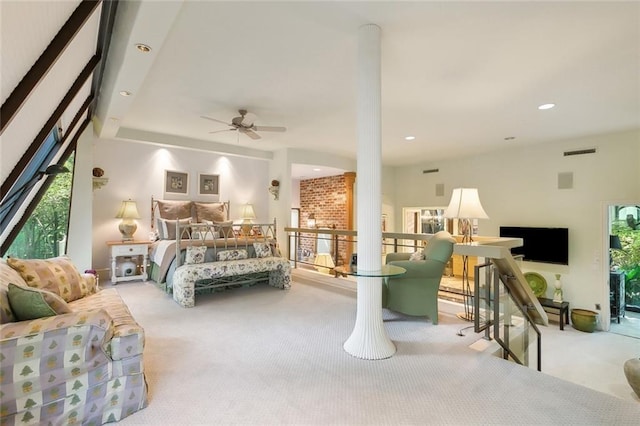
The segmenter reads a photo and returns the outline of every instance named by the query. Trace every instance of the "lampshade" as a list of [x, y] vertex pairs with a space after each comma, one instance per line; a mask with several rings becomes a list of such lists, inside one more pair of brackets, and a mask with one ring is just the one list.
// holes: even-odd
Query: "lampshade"
[[316, 225], [316, 220], [315, 215], [316, 214], [312, 213], [308, 216], [307, 223], [307, 224], [309, 228], [314, 228]]
[[453, 191], [449, 205], [444, 213], [444, 217], [448, 218], [471, 219], [489, 219], [480, 202], [477, 188], [456, 188]]
[[610, 249], [616, 249], [620, 250], [622, 249], [621, 242], [618, 235], [610, 235], [610, 246], [609, 244]]
[[131, 200], [127, 200], [122, 202], [121, 206], [115, 218], [128, 219], [139, 219], [140, 217], [137, 208], [136, 202]]
[[247, 203], [241, 207], [241, 218], [244, 219], [255, 219], [256, 217], [252, 204]]

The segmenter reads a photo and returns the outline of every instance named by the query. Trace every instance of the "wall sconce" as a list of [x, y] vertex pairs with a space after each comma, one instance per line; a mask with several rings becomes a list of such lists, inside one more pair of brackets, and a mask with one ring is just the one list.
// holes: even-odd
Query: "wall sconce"
[[308, 228], [315, 228], [316, 226], [316, 220], [315, 215], [316, 214], [312, 213], [308, 216], [307, 222]]
[[123, 202], [115, 218], [123, 219], [119, 225], [119, 230], [122, 236], [122, 241], [133, 241], [133, 235], [137, 229], [137, 225], [134, 219], [139, 219], [140, 217], [137, 208], [136, 202], [130, 199]]
[[274, 180], [271, 181], [271, 185], [268, 189], [271, 194], [273, 195], [275, 201], [279, 199], [279, 181], [274, 179]]

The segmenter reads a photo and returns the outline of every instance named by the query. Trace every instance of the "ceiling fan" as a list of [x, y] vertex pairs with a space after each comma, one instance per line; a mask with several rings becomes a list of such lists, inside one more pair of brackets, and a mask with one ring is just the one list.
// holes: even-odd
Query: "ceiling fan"
[[255, 140], [262, 138], [257, 132], [265, 131], [278, 132], [285, 132], [287, 127], [273, 126], [256, 126], [254, 123], [257, 117], [255, 114], [251, 113], [244, 109], [240, 109], [239, 112], [240, 116], [232, 118], [231, 123], [205, 116], [200, 116], [202, 118], [224, 124], [231, 127], [230, 129], [208, 132], [211, 133], [215, 133], [229, 131], [237, 131], [239, 136], [240, 132]]

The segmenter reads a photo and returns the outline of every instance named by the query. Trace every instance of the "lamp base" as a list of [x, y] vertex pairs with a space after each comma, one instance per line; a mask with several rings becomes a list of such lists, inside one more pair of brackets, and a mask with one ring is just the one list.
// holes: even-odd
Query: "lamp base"
[[119, 230], [122, 236], [122, 241], [134, 241], [133, 235], [137, 229], [137, 224], [132, 220], [126, 220], [128, 221], [123, 220], [119, 225]]

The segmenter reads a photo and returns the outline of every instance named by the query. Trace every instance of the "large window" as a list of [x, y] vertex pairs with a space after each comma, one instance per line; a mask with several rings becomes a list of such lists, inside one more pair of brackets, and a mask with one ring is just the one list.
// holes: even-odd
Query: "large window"
[[[33, 213], [26, 222], [7, 251], [5, 255], [21, 258], [47, 258], [65, 254], [66, 250], [66, 236], [68, 232], [68, 221], [69, 217], [72, 177], [73, 173], [61, 173], [56, 176]], [[73, 153], [64, 165], [69, 170], [73, 170], [74, 157]]]

